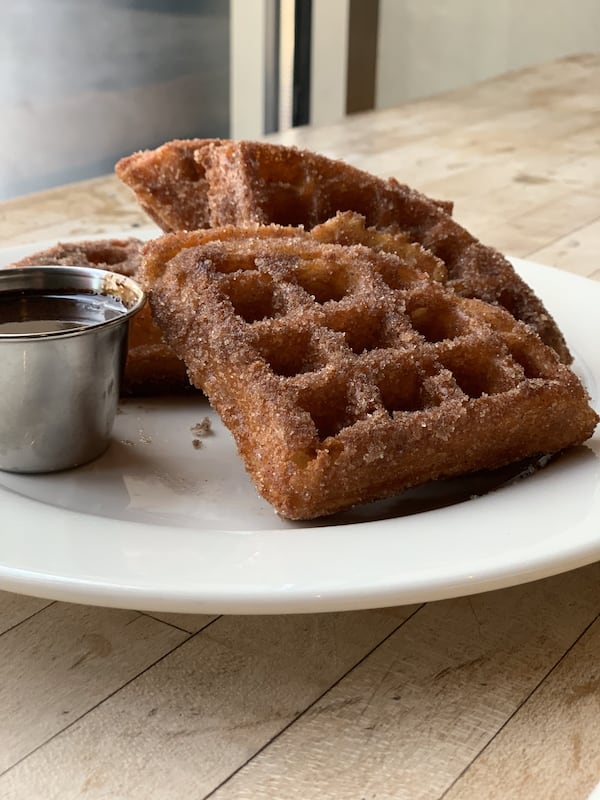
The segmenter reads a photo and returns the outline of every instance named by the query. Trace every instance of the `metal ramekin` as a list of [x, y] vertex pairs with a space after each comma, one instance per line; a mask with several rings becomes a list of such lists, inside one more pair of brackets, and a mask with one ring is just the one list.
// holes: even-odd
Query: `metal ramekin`
[[119, 298], [125, 310], [114, 319], [59, 332], [0, 334], [0, 470], [28, 473], [57, 471], [81, 465], [99, 456], [108, 446], [118, 404], [121, 378], [125, 360], [129, 320], [144, 305], [144, 292], [132, 279], [115, 273], [84, 267], [38, 266], [0, 270], [0, 293], [35, 292], [58, 294], [92, 293], [95, 301], [108, 297]]

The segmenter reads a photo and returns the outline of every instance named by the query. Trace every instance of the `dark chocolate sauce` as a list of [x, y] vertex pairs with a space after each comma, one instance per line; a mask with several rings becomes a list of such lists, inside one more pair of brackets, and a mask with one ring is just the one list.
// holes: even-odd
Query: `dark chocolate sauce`
[[121, 301], [116, 297], [83, 293], [73, 294], [59, 294], [28, 292], [8, 292], [0, 294], [0, 335], [23, 335], [53, 333], [100, 324], [121, 316], [126, 310]]

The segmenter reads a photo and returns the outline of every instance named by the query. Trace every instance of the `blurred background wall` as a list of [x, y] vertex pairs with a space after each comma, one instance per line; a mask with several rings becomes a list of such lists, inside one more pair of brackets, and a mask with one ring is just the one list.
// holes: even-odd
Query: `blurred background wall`
[[0, 0], [0, 153], [0, 199], [111, 171], [118, 157], [178, 137], [227, 136], [257, 138], [270, 131], [306, 122], [328, 124], [348, 113], [398, 104], [470, 83], [540, 61], [584, 51], [600, 51], [600, 1], [594, 0], [335, 0]]
[[379, 0], [379, 32], [376, 99], [377, 106], [385, 107], [485, 79], [506, 71], [577, 53], [600, 51], [600, 1], [594, 0]]
[[228, 135], [229, 122], [229, 2], [221, 0], [0, 0], [0, 197], [8, 197], [76, 179], [111, 171], [117, 158], [141, 147], [151, 147], [173, 137]]

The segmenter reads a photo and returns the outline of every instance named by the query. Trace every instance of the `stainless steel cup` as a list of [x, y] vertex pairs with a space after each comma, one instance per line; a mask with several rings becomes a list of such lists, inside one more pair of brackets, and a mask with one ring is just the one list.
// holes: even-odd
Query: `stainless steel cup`
[[[125, 359], [129, 320], [144, 304], [144, 293], [132, 279], [111, 272], [83, 267], [40, 266], [0, 270], [0, 301], [10, 306], [14, 298], [35, 296], [64, 297], [83, 296], [93, 304], [95, 321], [76, 322], [68, 329], [37, 332], [3, 332], [8, 326], [0, 326], [0, 470], [28, 473], [56, 471], [81, 465], [99, 456], [108, 446], [118, 404], [121, 377]], [[103, 318], [103, 305], [110, 306], [112, 318]]]

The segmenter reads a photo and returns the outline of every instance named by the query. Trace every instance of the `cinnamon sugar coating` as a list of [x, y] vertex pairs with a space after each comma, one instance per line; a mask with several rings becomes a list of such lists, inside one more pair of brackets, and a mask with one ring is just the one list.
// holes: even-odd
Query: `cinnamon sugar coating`
[[256, 224], [298, 225], [310, 229], [344, 211], [359, 212], [365, 219], [366, 227], [401, 235], [420, 244], [443, 262], [453, 288], [461, 295], [499, 304], [535, 329], [545, 343], [554, 348], [564, 363], [570, 363], [571, 357], [561, 332], [541, 301], [500, 253], [483, 245], [451, 217], [451, 204], [431, 199], [392, 178], [382, 179], [342, 162], [306, 150], [266, 143], [224, 140], [178, 140], [164, 145], [156, 150], [139, 152], [118, 163], [116, 169], [118, 176], [133, 189], [141, 205], [166, 232], [230, 225], [245, 226]]
[[55, 245], [45, 250], [36, 252], [10, 265], [15, 267], [42, 265], [82, 266], [113, 271], [133, 278], [140, 267], [142, 258], [141, 251], [143, 242], [136, 238], [119, 238], [66, 242], [59, 242]]
[[155, 150], [140, 151], [122, 159], [115, 166], [116, 175], [134, 190], [137, 200], [149, 216], [166, 232], [173, 231], [190, 230], [208, 226], [208, 198], [209, 184], [206, 178], [204, 165], [195, 159], [195, 153], [199, 153], [218, 140], [208, 139], [192, 139], [167, 142]]
[[[131, 320], [129, 328], [127, 356], [121, 392], [126, 395], [144, 395], [180, 392], [190, 388], [184, 364], [164, 342], [160, 330], [153, 321], [149, 305], [147, 303]], [[125, 239], [107, 239], [72, 242], [61, 242], [46, 250], [36, 252], [10, 265], [14, 267], [43, 265], [83, 266], [113, 271], [136, 279], [142, 258], [141, 253], [143, 242], [133, 237]]]
[[405, 264], [412, 265], [427, 272], [433, 280], [443, 283], [448, 282], [448, 270], [445, 263], [431, 252], [410, 240], [408, 236], [400, 231], [397, 226], [391, 226], [384, 230], [373, 227], [367, 227], [365, 217], [355, 212], [338, 212], [334, 217], [312, 228], [311, 235], [320, 242], [347, 245], [361, 244], [378, 251], [388, 252], [399, 256]]
[[309, 519], [383, 497], [431, 480], [495, 467], [583, 442], [591, 435], [598, 419], [578, 378], [534, 332], [499, 306], [460, 296], [429, 275], [430, 254], [410, 251], [411, 258], [358, 245], [324, 244], [304, 231], [273, 227], [239, 228], [167, 236], [147, 245], [140, 277], [150, 296], [153, 313], [172, 348], [185, 362], [193, 384], [203, 389], [233, 435], [248, 472], [259, 491], [284, 518]]

